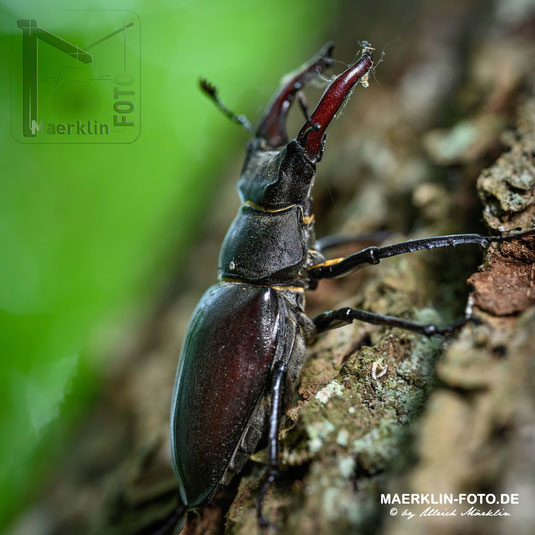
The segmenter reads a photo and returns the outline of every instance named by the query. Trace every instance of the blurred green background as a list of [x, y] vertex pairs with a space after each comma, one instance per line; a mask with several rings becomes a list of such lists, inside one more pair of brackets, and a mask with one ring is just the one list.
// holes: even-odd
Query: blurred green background
[[[198, 91], [197, 80], [204, 75], [216, 84], [228, 106], [257, 120], [261, 111], [256, 105], [269, 99], [281, 74], [291, 70], [318, 49], [337, 3], [332, 2], [326, 11], [319, 0], [297, 2], [236, 0], [231, 2], [175, 0], [137, 1], [79, 1], [74, 9], [91, 11], [90, 17], [77, 14], [80, 26], [73, 24], [72, 2], [56, 0], [45, 3], [16, 0], [0, 0], [0, 98], [2, 103], [0, 203], [0, 346], [3, 358], [0, 379], [0, 527], [5, 526], [39, 489], [47, 474], [56, 469], [67, 439], [98, 392], [100, 379], [114, 362], [109, 358], [117, 333], [128, 332], [151, 299], [175, 273], [201, 225], [206, 208], [217, 189], [215, 181], [224, 160], [240, 151], [248, 134], [229, 124]], [[20, 120], [19, 80], [22, 36], [17, 19], [38, 17], [48, 30], [82, 47], [89, 34], [107, 34], [109, 25], [99, 28], [98, 10], [133, 11], [140, 21], [140, 135], [133, 143], [47, 144], [18, 142], [12, 134], [12, 121]], [[39, 73], [46, 73], [48, 58], [56, 58], [49, 44], [39, 41]], [[88, 104], [82, 98], [68, 103], [74, 116]], [[102, 91], [96, 106], [113, 104], [111, 93]]]

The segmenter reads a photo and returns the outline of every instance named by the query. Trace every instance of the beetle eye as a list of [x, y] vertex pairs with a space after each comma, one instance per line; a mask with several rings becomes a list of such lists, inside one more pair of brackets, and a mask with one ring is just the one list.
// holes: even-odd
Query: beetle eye
[[309, 163], [300, 159], [298, 159], [295, 164], [295, 174], [306, 182], [309, 182], [313, 177], [315, 173], [314, 167]]

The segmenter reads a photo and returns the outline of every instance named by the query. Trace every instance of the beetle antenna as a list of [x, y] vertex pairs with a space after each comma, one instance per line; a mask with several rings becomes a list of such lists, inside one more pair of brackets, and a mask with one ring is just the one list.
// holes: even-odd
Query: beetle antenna
[[251, 133], [256, 137], [256, 131], [252, 124], [245, 115], [238, 115], [228, 109], [218, 97], [217, 90], [215, 86], [205, 79], [200, 79], [199, 85], [202, 91], [210, 98], [211, 98], [220, 111], [233, 122], [240, 125]]

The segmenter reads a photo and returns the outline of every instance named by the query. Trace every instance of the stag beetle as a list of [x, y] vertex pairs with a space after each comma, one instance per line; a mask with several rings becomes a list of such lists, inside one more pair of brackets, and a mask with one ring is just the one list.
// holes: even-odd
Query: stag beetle
[[[355, 320], [407, 329], [427, 336], [450, 333], [472, 319], [469, 315], [453, 325], [438, 327], [346, 307], [326, 312], [310, 319], [304, 314], [305, 290], [314, 289], [319, 279], [343, 276], [366, 264], [376, 264], [382, 259], [418, 250], [469, 244], [488, 247], [490, 243], [511, 239], [518, 236], [493, 237], [474, 234], [453, 235], [414, 240], [383, 247], [372, 246], [343, 258], [328, 260], [322, 255], [332, 241], [327, 239], [316, 241], [311, 193], [317, 164], [323, 155], [327, 128], [348, 95], [359, 82], [365, 86], [374, 64], [371, 45], [363, 41], [361, 57], [330, 83], [311, 115], [299, 93], [305, 83], [331, 65], [332, 43], [327, 44], [311, 61], [287, 77], [267, 108], [256, 130], [245, 117], [236, 115], [222, 104], [214, 87], [202, 80], [201, 87], [227, 116], [254, 133], [254, 139], [248, 143], [238, 188], [242, 204], [224, 239], [219, 258], [219, 281], [205, 293], [193, 314], [183, 345], [175, 382], [171, 414], [171, 453], [184, 508], [198, 508], [205, 504], [240, 471], [262, 438], [268, 433], [269, 473], [257, 499], [257, 516], [261, 525], [267, 524], [262, 512], [262, 500], [267, 490], [278, 478], [278, 435], [282, 411], [289, 403], [298, 381], [306, 353], [305, 347], [321, 332], [346, 325]], [[290, 106], [296, 95], [307, 118], [295, 139], [288, 141], [285, 122]]]

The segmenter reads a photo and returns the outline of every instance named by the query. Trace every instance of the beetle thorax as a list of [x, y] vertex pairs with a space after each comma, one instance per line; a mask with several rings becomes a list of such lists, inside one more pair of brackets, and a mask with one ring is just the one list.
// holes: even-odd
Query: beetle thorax
[[311, 202], [310, 194], [316, 167], [306, 156], [302, 147], [294, 140], [279, 151], [266, 150], [257, 139], [247, 147], [247, 157], [238, 186], [238, 190], [243, 203], [224, 240], [220, 255], [219, 274], [223, 280], [241, 280], [259, 284], [296, 284], [299, 272], [306, 262], [312, 232]]

